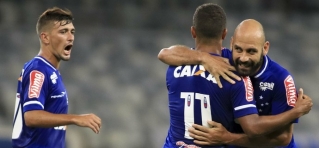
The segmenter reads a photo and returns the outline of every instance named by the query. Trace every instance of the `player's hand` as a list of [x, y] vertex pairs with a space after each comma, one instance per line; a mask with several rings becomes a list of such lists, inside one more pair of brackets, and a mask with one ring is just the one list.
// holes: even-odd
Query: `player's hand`
[[299, 89], [298, 98], [295, 104], [295, 109], [297, 109], [300, 114], [301, 112], [301, 115], [304, 115], [309, 113], [313, 105], [312, 99], [309, 96], [305, 95], [302, 88]]
[[219, 87], [222, 88], [222, 85], [220, 81], [220, 77], [221, 75], [224, 79], [232, 84], [235, 84], [235, 81], [232, 79], [230, 78], [233, 78], [239, 81], [242, 79], [231, 71], [236, 71], [235, 67], [231, 66], [229, 63], [228, 59], [226, 58], [221, 57], [213, 56], [206, 54], [206, 55], [202, 57], [202, 64], [207, 71], [214, 76]]
[[193, 124], [192, 128], [190, 128], [188, 129], [190, 137], [194, 138], [194, 143], [200, 145], [218, 145], [225, 144], [226, 140], [228, 136], [226, 135], [230, 134], [221, 124], [213, 121], [208, 121], [208, 123], [211, 128], [210, 128], [195, 124]]
[[96, 115], [91, 113], [92, 114], [83, 114], [76, 117], [74, 119], [75, 124], [82, 127], [87, 127], [91, 128], [94, 132], [98, 134], [100, 132], [101, 124], [101, 119], [97, 116]]

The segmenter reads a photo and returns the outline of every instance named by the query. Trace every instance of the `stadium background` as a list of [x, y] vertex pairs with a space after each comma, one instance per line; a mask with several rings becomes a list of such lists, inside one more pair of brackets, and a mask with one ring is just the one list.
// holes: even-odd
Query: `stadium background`
[[165, 81], [166, 66], [157, 59], [157, 55], [161, 48], [176, 44], [183, 44], [193, 47], [194, 43], [189, 31], [192, 24], [192, 16], [197, 6], [206, 2], [213, 2], [222, 6], [227, 14], [227, 20], [228, 34], [224, 46], [229, 47], [229, 40], [236, 26], [244, 19], [253, 18], [261, 22], [264, 26], [267, 38], [271, 43], [269, 55], [276, 61], [288, 69], [293, 75], [298, 88], [303, 87], [306, 94], [312, 97], [314, 104], [312, 112], [301, 118], [299, 124], [295, 125], [295, 139], [300, 147], [319, 147], [319, 120], [318, 116], [319, 110], [318, 90], [319, 80], [319, 49], [319, 35], [318, 31], [319, 23], [319, 0], [303, 0], [243, 0], [239, 1], [229, 0], [109, 0], [45, 0], [41, 1], [33, 0], [0, 0], [0, 50], [1, 54], [0, 65], [0, 147], [5, 148], [10, 147], [10, 143], [17, 79], [24, 63], [34, 57], [39, 52], [39, 42], [34, 28], [38, 17], [46, 8], [56, 6], [69, 9], [73, 12], [75, 19], [76, 34], [71, 61], [62, 63], [60, 69], [68, 92], [69, 102], [69, 112], [79, 114], [92, 112], [101, 117], [103, 121], [101, 133], [97, 135], [87, 128], [81, 128], [74, 126], [68, 126], [67, 138], [68, 148], [158, 148], [162, 146], [167, 133], [169, 122]]

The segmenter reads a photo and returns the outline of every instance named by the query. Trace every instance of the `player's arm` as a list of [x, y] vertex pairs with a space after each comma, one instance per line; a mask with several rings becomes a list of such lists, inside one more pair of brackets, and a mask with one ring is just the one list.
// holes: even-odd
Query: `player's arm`
[[45, 70], [41, 69], [35, 69], [30, 72], [27, 72], [24, 76], [22, 80], [22, 88], [24, 93], [20, 94], [20, 96], [24, 103], [22, 104], [23, 108], [24, 121], [26, 126], [31, 127], [51, 127], [62, 126], [66, 125], [75, 124], [79, 126], [83, 126], [91, 128], [94, 132], [98, 133], [101, 125], [101, 119], [94, 114], [82, 115], [57, 114], [51, 113], [44, 110], [45, 105], [47, 101], [47, 96], [51, 95], [47, 92], [50, 92], [52, 87], [50, 79], [46, 78]]
[[302, 88], [299, 92], [298, 100], [295, 105], [296, 106], [292, 109], [276, 115], [262, 116], [258, 116], [258, 114], [253, 114], [241, 117], [237, 119], [244, 131], [249, 137], [253, 137], [262, 135], [267, 134], [280, 129], [290, 124], [296, 119], [308, 113], [311, 109], [313, 103], [312, 102], [311, 98], [307, 97], [304, 97]]
[[224, 144], [230, 145], [234, 145], [246, 147], [266, 147], [283, 146], [288, 146], [292, 138], [292, 133], [293, 125], [291, 124], [289, 124], [276, 131], [272, 133], [256, 137], [250, 137], [245, 134], [237, 134], [231, 133], [227, 136], [229, 137], [224, 137], [225, 142]]
[[55, 114], [42, 110], [31, 110], [33, 111], [28, 111], [24, 113], [25, 122], [26, 126], [31, 127], [40, 127], [44, 128], [60, 126], [69, 125], [74, 124], [79, 126], [86, 127], [86, 126], [92, 129], [95, 133], [99, 133], [99, 132], [101, 125], [101, 119], [95, 115], [93, 114], [78, 115], [66, 114]]
[[[248, 114], [249, 109], [248, 107], [253, 105], [249, 105], [246, 103], [252, 102], [253, 98], [253, 90], [251, 81], [249, 77], [244, 77], [242, 82], [231, 85], [231, 99], [233, 103], [234, 109], [234, 116], [237, 121], [241, 126], [244, 131], [248, 136], [253, 137], [262, 135], [270, 133], [280, 128], [289, 124], [294, 120], [309, 112], [312, 106], [312, 102], [310, 98], [302, 99], [303, 95], [303, 91], [301, 88], [298, 102], [295, 108], [285, 112], [276, 115], [266, 116], [259, 116], [257, 111]], [[244, 102], [247, 100], [249, 102]]]
[[188, 47], [181, 45], [175, 45], [168, 48], [165, 48], [160, 51], [158, 55], [158, 59], [159, 59], [164, 63], [171, 65], [179, 66], [182, 65], [194, 65], [196, 64], [203, 65], [205, 69], [215, 77], [219, 87], [222, 87], [222, 84], [220, 83], [219, 76], [222, 76], [224, 79], [233, 84], [236, 82], [229, 77], [231, 77], [240, 80], [240, 78], [231, 71], [235, 71], [235, 68], [229, 64], [228, 59], [216, 56], [213, 56], [206, 52], [202, 52], [197, 50], [192, 50]]
[[[272, 102], [272, 109], [271, 114], [274, 116], [259, 116], [262, 118], [259, 121], [273, 122], [274, 124], [278, 124], [285, 121], [278, 121], [277, 117], [278, 118], [282, 118], [284, 120], [291, 121], [287, 124], [281, 124], [285, 127], [279, 127], [275, 125], [269, 125], [272, 126], [277, 127], [277, 129], [267, 135], [266, 138], [274, 138], [271, 140], [277, 140], [277, 142], [282, 143], [290, 142], [292, 136], [293, 126], [292, 124], [298, 122], [298, 111], [300, 115], [306, 114], [310, 111], [313, 104], [310, 97], [304, 94], [302, 89], [299, 90], [299, 96], [297, 96], [296, 88], [292, 77], [287, 71], [283, 71], [281, 74], [276, 77], [277, 78], [276, 82], [278, 82], [274, 88], [274, 94]], [[275, 138], [279, 136], [273, 136], [275, 135], [282, 135], [278, 137], [288, 137], [286, 138]], [[270, 126], [265, 126], [268, 127]]]
[[[289, 144], [292, 137], [293, 127], [292, 123], [288, 123], [288, 124], [268, 134], [262, 135], [255, 135], [239, 134], [231, 133], [224, 128], [221, 124], [213, 121], [208, 121], [208, 124], [214, 128], [210, 128], [195, 124], [192, 127], [194, 128], [189, 129], [190, 135], [192, 137], [195, 139], [194, 142], [201, 145], [218, 145], [222, 144], [235, 145], [247, 147], [276, 146], [284, 146]], [[307, 95], [303, 95], [302, 91], [299, 92], [299, 97], [296, 103], [295, 109], [299, 108], [303, 110], [302, 108], [307, 108], [303, 112], [307, 113], [308, 107], [304, 107], [309, 105], [309, 100], [312, 106], [311, 98]], [[260, 129], [265, 128], [261, 126]], [[272, 117], [271, 115], [267, 117]], [[244, 128], [243, 125], [240, 126]], [[272, 131], [275, 129], [270, 129]], [[263, 116], [266, 117], [268, 116]], [[277, 126], [279, 125], [274, 125]], [[247, 131], [247, 126], [246, 129]]]
[[246, 135], [240, 135], [243, 137], [238, 139], [231, 141], [233, 140], [229, 140], [228, 145], [236, 145], [246, 147], [268, 147], [283, 146], [288, 146], [292, 138], [292, 134], [293, 126], [294, 125], [290, 124], [272, 133], [265, 135], [253, 138], [251, 138]]
[[206, 52], [202, 52], [197, 50], [191, 50], [189, 47], [181, 45], [174, 45], [168, 48], [164, 48], [160, 51], [158, 55], [158, 59], [162, 61], [164, 63], [170, 65], [178, 66], [185, 65], [202, 65], [206, 56], [211, 56], [210, 54]]
[[285, 146], [289, 144], [292, 137], [293, 136], [289, 133], [292, 133], [292, 124], [285, 126], [285, 127], [270, 134], [252, 138], [247, 136], [246, 134], [241, 134], [231, 133], [225, 129], [222, 125], [216, 122], [210, 121], [207, 123], [214, 128], [210, 128], [198, 125], [193, 125], [193, 128], [189, 129], [190, 135], [192, 137], [196, 140], [193, 141], [197, 144], [202, 145], [218, 145], [222, 144], [229, 145], [233, 145], [245, 147], [268, 147], [281, 146]]

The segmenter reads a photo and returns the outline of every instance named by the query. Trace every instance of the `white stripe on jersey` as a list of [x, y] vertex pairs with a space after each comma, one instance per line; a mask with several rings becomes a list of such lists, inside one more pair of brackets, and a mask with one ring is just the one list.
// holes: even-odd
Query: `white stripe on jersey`
[[31, 104], [37, 104], [41, 106], [43, 110], [44, 108], [44, 106], [38, 101], [31, 101], [24, 103], [23, 107], [24, 107]]
[[56, 71], [56, 69], [50, 64], [45, 60], [43, 58], [39, 57], [34, 57], [41, 60], [45, 63]]
[[240, 106], [234, 108], [235, 111], [247, 108], [251, 107], [255, 107], [256, 109], [256, 105], [252, 104], [248, 104]]
[[268, 60], [267, 56], [264, 56], [264, 58], [266, 61], [265, 65], [262, 71], [253, 78], [257, 78], [263, 74], [266, 69], [268, 65]]

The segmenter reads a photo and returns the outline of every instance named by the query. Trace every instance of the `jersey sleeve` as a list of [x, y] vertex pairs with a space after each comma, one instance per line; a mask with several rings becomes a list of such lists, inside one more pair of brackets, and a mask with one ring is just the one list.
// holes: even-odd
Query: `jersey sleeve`
[[48, 92], [49, 80], [50, 79], [46, 77], [45, 73], [45, 69], [36, 68], [31, 70], [23, 75], [22, 82], [22, 90], [23, 94], [21, 94], [24, 103], [23, 104], [23, 112], [26, 112], [32, 110], [43, 110]]
[[[274, 88], [275, 94], [274, 92], [274, 97], [272, 103], [272, 114], [274, 115], [279, 114], [288, 110], [292, 109], [295, 105], [297, 98], [297, 93], [293, 78], [288, 72], [284, 72], [284, 73], [282, 76], [278, 77], [278, 79], [275, 84]], [[292, 122], [294, 123], [298, 123], [298, 119]]]
[[249, 77], [243, 77], [241, 81], [231, 85], [231, 96], [233, 107], [234, 113], [234, 117], [237, 118], [251, 114], [258, 114], [258, 113], [254, 99], [253, 94], [253, 87], [251, 81]]

